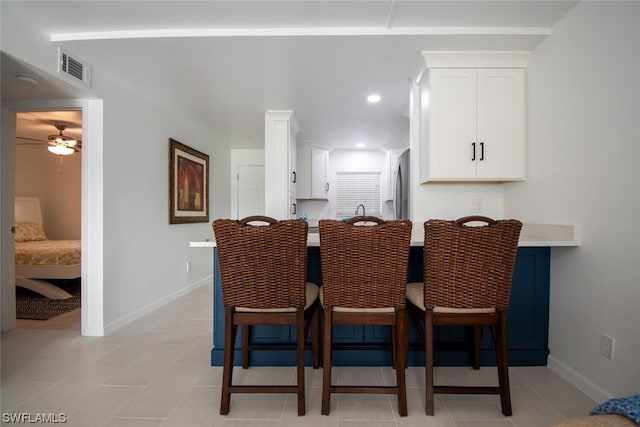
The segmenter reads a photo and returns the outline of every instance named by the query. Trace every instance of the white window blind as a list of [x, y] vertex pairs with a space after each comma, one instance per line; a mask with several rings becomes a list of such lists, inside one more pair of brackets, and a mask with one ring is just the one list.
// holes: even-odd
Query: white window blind
[[[336, 204], [336, 214], [338, 218], [354, 216], [356, 208], [361, 204], [365, 206], [367, 215], [376, 216], [381, 216], [381, 182], [380, 172], [338, 172], [336, 190], [337, 197]], [[358, 214], [362, 215], [362, 208]]]

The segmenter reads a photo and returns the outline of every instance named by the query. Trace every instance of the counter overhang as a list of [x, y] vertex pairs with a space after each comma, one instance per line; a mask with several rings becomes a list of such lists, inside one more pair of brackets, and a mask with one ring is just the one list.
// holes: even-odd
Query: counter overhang
[[[572, 247], [579, 246], [579, 237], [578, 226], [574, 225], [538, 224], [524, 223], [522, 229], [518, 246], [521, 247]], [[411, 242], [411, 246], [422, 246], [424, 241], [423, 229], [420, 227], [413, 230]], [[199, 241], [190, 241], [189, 247], [216, 247], [214, 239], [210, 238]], [[309, 233], [308, 238], [308, 246], [319, 246], [319, 233]]]

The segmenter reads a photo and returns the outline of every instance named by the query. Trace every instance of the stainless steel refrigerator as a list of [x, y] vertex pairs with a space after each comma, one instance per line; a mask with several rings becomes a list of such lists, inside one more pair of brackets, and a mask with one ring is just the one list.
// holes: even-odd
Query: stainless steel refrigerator
[[398, 158], [398, 162], [396, 168], [396, 178], [394, 196], [394, 201], [395, 219], [409, 219], [410, 214], [409, 210], [410, 206], [409, 202], [410, 194], [410, 152], [407, 148]]

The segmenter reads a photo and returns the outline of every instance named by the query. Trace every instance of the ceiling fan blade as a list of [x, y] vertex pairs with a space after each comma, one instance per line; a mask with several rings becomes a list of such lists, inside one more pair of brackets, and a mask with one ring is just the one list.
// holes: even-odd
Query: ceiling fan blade
[[42, 144], [46, 144], [47, 142], [42, 140], [31, 138], [26, 137], [16, 136], [16, 139], [20, 139], [21, 140], [34, 142]]

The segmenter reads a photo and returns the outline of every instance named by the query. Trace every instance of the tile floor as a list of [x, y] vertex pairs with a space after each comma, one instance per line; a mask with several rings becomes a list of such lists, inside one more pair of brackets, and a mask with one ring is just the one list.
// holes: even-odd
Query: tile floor
[[[19, 322], [19, 327], [2, 335], [2, 372], [1, 407], [3, 418], [9, 414], [64, 414], [67, 426], [142, 426], [234, 426], [268, 427], [283, 426], [393, 427], [398, 426], [479, 427], [527, 427], [546, 426], [563, 418], [585, 415], [597, 404], [546, 367], [514, 367], [510, 369], [514, 415], [510, 417], [502, 417], [497, 396], [468, 396], [436, 395], [435, 417], [424, 415], [424, 368], [412, 367], [407, 370], [409, 416], [398, 417], [396, 398], [383, 395], [333, 395], [330, 416], [320, 416], [321, 386], [321, 370], [307, 369], [307, 416], [297, 417], [295, 396], [291, 395], [232, 395], [230, 415], [218, 416], [220, 394], [221, 368], [208, 365], [212, 339], [212, 299], [210, 286], [205, 286], [105, 337], [81, 337], [79, 331], [78, 314], [71, 314], [60, 320], [47, 322], [46, 330], [31, 322]], [[360, 368], [335, 368], [334, 373], [341, 383], [356, 383], [364, 380], [391, 383], [394, 377], [389, 367]], [[461, 368], [436, 368], [436, 382], [449, 380], [464, 383], [487, 383], [495, 380], [495, 368], [484, 368], [479, 371]], [[235, 381], [266, 382], [278, 376], [283, 382], [294, 382], [294, 368], [251, 368], [236, 371]]]

